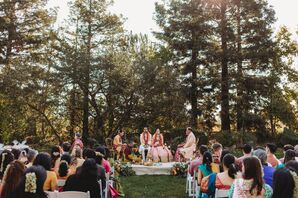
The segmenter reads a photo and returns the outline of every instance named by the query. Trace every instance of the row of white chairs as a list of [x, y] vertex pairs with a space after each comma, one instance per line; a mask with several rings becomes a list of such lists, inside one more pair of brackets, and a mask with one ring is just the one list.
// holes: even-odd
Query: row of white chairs
[[[186, 192], [190, 198], [191, 197], [195, 198], [199, 197], [200, 191], [200, 186], [198, 186], [197, 179], [197, 172], [195, 169], [192, 177], [190, 173], [189, 174], [190, 166], [189, 164], [187, 172], [186, 185]], [[215, 196], [215, 198], [223, 198], [228, 197], [229, 191], [229, 190], [216, 189]]]
[[48, 194], [48, 198], [90, 198], [90, 194], [89, 190], [88, 192], [70, 191], [62, 192], [55, 191], [53, 192], [45, 192]]

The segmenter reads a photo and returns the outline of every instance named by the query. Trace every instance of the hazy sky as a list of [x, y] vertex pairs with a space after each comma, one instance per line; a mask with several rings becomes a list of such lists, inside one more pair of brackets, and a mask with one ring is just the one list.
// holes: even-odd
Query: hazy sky
[[[158, 28], [153, 19], [152, 19], [154, 11], [154, 3], [161, 0], [114, 0], [114, 5], [111, 9], [112, 12], [123, 15], [127, 19], [124, 25], [127, 30], [136, 33], [143, 33], [150, 34], [152, 30], [157, 30]], [[289, 27], [293, 32], [298, 29], [298, 0], [268, 0], [269, 4], [273, 5], [276, 12], [276, 16], [278, 19], [275, 25], [276, 28], [281, 25], [285, 25]], [[61, 24], [64, 18], [68, 15], [67, 0], [49, 0], [49, 7], [60, 6], [58, 17], [58, 24]]]

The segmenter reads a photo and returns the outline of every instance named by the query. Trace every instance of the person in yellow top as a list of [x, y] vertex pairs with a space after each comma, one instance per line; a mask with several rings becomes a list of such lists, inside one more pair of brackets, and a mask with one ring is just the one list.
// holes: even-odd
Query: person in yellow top
[[206, 151], [203, 156], [203, 160], [201, 165], [199, 165], [198, 170], [198, 179], [197, 181], [199, 186], [200, 186], [202, 179], [207, 176], [213, 173], [219, 173], [220, 171], [219, 165], [213, 162], [212, 154], [208, 151]]
[[43, 167], [46, 170], [47, 174], [46, 180], [44, 183], [44, 188], [43, 186], [44, 191], [53, 191], [58, 190], [58, 181], [56, 173], [53, 171], [51, 171], [51, 158], [49, 154], [47, 153], [39, 153], [34, 161], [33, 165], [39, 165]]
[[113, 141], [113, 145], [115, 152], [116, 150], [117, 156], [117, 160], [119, 160], [123, 154], [124, 151], [126, 147], [126, 144], [123, 144], [122, 139], [124, 136], [124, 132], [123, 130], [119, 130], [117, 135], [114, 137]]

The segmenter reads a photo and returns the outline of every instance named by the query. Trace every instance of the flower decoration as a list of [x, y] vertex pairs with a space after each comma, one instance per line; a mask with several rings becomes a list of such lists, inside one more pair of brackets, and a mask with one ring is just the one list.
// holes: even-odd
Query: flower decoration
[[33, 171], [32, 173], [28, 173], [24, 176], [26, 177], [25, 180], [25, 192], [34, 193], [36, 193], [37, 186], [36, 181], [37, 180], [36, 175]]
[[171, 171], [171, 175], [175, 176], [179, 176], [186, 177], [187, 173], [187, 171], [188, 165], [185, 163], [175, 163], [172, 168]]

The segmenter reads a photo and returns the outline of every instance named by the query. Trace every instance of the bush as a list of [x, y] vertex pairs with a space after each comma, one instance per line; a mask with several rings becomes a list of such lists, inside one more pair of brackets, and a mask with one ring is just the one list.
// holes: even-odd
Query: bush
[[297, 145], [298, 143], [298, 134], [293, 131], [289, 130], [290, 129], [285, 128], [283, 133], [281, 133], [278, 137], [279, 142], [278, 140], [277, 143], [280, 145], [278, 146], [282, 146], [286, 144]]
[[223, 132], [216, 133], [214, 136], [215, 139], [224, 146], [227, 147], [229, 147], [236, 144], [238, 137], [237, 139], [237, 134], [236, 134], [232, 132], [222, 131]]

